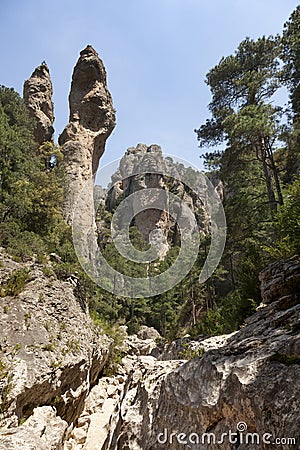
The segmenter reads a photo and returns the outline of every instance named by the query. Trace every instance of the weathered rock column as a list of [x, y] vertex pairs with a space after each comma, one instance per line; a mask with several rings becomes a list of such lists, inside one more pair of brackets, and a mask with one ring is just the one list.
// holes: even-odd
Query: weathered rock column
[[51, 141], [54, 131], [53, 125], [54, 119], [54, 109], [52, 99], [53, 89], [48, 66], [44, 63], [36, 68], [29, 79], [25, 81], [23, 91], [23, 96], [25, 104], [29, 112], [30, 116], [34, 119], [36, 123], [34, 131], [35, 140], [41, 145], [44, 141]]
[[64, 211], [64, 215], [67, 222], [71, 224], [78, 197], [88, 181], [90, 188], [85, 189], [82, 216], [80, 220], [85, 229], [94, 228], [93, 180], [98, 167], [100, 158], [105, 148], [105, 143], [115, 126], [115, 113], [110, 93], [107, 88], [106, 73], [103, 63], [92, 46], [88, 45], [81, 53], [73, 72], [71, 88], [69, 98], [70, 114], [69, 123], [59, 137], [59, 143], [62, 147], [66, 177], [68, 188]]

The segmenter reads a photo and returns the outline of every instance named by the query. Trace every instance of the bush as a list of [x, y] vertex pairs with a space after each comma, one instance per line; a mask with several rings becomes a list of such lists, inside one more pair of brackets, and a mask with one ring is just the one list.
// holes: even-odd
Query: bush
[[23, 290], [26, 284], [30, 277], [29, 276], [30, 271], [26, 268], [22, 269], [19, 269], [14, 271], [6, 282], [1, 284], [0, 289], [0, 293], [1, 297], [10, 296], [16, 296], [20, 294]]
[[284, 197], [284, 205], [281, 206], [277, 214], [273, 225], [275, 229], [273, 243], [269, 246], [265, 246], [264, 248], [274, 259], [279, 258], [288, 258], [300, 253], [300, 177], [297, 177], [292, 184], [286, 189]]
[[121, 362], [123, 355], [123, 348], [124, 342], [126, 335], [125, 331], [122, 330], [118, 324], [111, 325], [109, 322], [105, 321], [95, 312], [91, 312], [91, 316], [95, 324], [101, 327], [104, 332], [108, 336], [113, 339], [113, 345], [111, 349], [110, 356], [108, 363], [105, 367], [103, 374], [105, 376], [110, 376], [114, 375], [118, 367]]
[[[22, 261], [26, 261], [31, 259], [35, 254], [41, 261], [46, 253], [46, 247], [45, 243], [42, 238], [38, 235], [32, 232], [28, 231], [20, 231], [17, 225], [9, 223], [7, 224], [1, 224], [0, 229], [4, 231], [3, 235], [5, 236], [2, 241], [2, 245], [5, 245], [7, 251], [16, 259]], [[10, 224], [13, 227], [9, 228]]]

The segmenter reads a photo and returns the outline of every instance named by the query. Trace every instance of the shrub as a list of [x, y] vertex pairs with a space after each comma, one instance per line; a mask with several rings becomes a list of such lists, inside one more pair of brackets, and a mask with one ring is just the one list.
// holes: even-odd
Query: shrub
[[0, 293], [1, 297], [10, 296], [14, 296], [12, 297], [19, 295], [23, 290], [26, 284], [30, 277], [29, 276], [30, 271], [26, 268], [14, 270], [7, 281], [1, 284], [0, 289]]

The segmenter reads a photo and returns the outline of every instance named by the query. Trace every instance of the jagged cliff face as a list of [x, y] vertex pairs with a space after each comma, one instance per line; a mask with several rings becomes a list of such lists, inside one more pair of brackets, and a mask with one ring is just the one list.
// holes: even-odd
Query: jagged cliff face
[[[139, 144], [135, 147], [129, 148], [120, 162], [119, 169], [112, 177], [112, 186], [107, 193], [106, 204], [108, 210], [112, 212], [122, 198], [126, 198], [140, 191], [144, 191], [143, 195], [135, 197], [130, 205], [132, 210], [130, 215], [134, 218], [133, 223], [138, 229], [145, 240], [149, 243], [149, 237], [159, 239], [160, 255], [163, 258], [171, 245], [180, 245], [180, 234], [177, 223], [184, 224], [187, 230], [194, 228], [185, 212], [183, 206], [187, 205], [192, 212], [197, 222], [200, 232], [207, 233], [209, 221], [205, 206], [205, 202], [184, 185], [178, 166], [169, 158], [163, 158], [161, 146], [155, 145], [148, 146], [144, 144]], [[175, 217], [170, 212], [168, 191], [180, 198], [183, 202], [178, 201], [176, 208], [172, 207]], [[172, 230], [172, 238], [170, 238], [170, 230]], [[159, 210], [156, 205], [162, 206]], [[154, 234], [157, 229], [160, 233]]]
[[54, 111], [52, 99], [53, 89], [48, 66], [46, 64], [42, 64], [36, 68], [29, 79], [25, 81], [23, 91], [23, 96], [25, 104], [29, 111], [31, 117], [34, 119], [35, 123], [34, 133], [37, 143], [40, 144], [47, 141], [51, 141], [53, 136], [54, 130], [53, 126], [54, 118]]
[[[98, 168], [99, 160], [105, 149], [105, 143], [115, 125], [115, 114], [110, 93], [107, 88], [106, 73], [103, 63], [92, 46], [87, 46], [81, 53], [73, 72], [71, 88], [69, 98], [70, 114], [69, 123], [59, 138], [59, 143], [62, 147], [62, 152], [64, 156], [64, 165], [68, 186], [68, 190], [64, 213], [67, 222], [71, 223], [73, 212], [80, 192], [90, 179], [93, 183], [93, 178]], [[85, 226], [89, 227], [94, 226], [93, 190], [89, 188], [85, 200]]]
[[[237, 449], [267, 450], [276, 438], [293, 438], [297, 444], [280, 442], [275, 448], [284, 449], [298, 448], [300, 436], [298, 423], [300, 378], [300, 339], [299, 335], [300, 301], [299, 283], [300, 271], [300, 262], [295, 260], [274, 263], [261, 273], [263, 304], [240, 331], [227, 336], [214, 337], [189, 343], [187, 339], [178, 352], [178, 345], [169, 346], [164, 350], [156, 348], [153, 340], [144, 340], [144, 347], [137, 337], [129, 339], [129, 349], [118, 374], [113, 378], [100, 380], [87, 400], [78, 428], [74, 429], [65, 447], [69, 449], [152, 450], [177, 450], [188, 448], [197, 450], [218, 449], [230, 450]], [[188, 361], [177, 359], [184, 356], [188, 346], [200, 356]], [[256, 437], [249, 436], [246, 444], [246, 433], [256, 433]], [[233, 434], [229, 441], [229, 429]]]
[[[0, 272], [1, 299], [0, 322], [0, 387], [1, 399], [0, 418], [1, 426], [17, 426], [19, 421], [30, 416], [34, 408], [54, 404], [60, 417], [68, 424], [75, 420], [82, 410], [85, 399], [91, 387], [96, 381], [109, 355], [111, 340], [104, 335], [101, 329], [93, 324], [87, 309], [78, 279], [74, 275], [64, 281], [56, 279], [50, 259], [46, 266], [39, 264], [33, 260], [26, 263], [15, 262], [4, 253], [0, 252], [1, 267]], [[26, 281], [18, 294], [5, 289], [12, 276], [20, 276], [20, 272], [27, 272]], [[0, 437], [0, 448], [4, 444]]]

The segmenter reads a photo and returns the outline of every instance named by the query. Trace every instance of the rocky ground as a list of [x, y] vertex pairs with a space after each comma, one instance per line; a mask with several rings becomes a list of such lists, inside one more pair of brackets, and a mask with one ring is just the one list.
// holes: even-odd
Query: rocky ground
[[11, 427], [16, 426], [28, 418], [36, 407], [47, 405], [55, 407], [59, 416], [68, 423], [72, 423], [82, 411], [84, 400], [92, 385], [96, 382], [108, 358], [112, 341], [104, 335], [101, 329], [93, 324], [80, 293], [77, 277], [73, 276], [65, 281], [59, 280], [54, 274], [52, 262], [40, 264], [33, 260], [23, 263], [14, 261], [1, 251], [0, 256], [0, 287], [1, 291], [0, 318], [0, 371], [1, 405], [0, 416], [2, 426]]
[[[300, 264], [298, 260], [273, 264], [261, 274], [262, 290], [264, 302], [241, 330], [227, 336], [220, 336], [192, 341], [187, 337], [167, 346], [163, 346], [156, 330], [143, 328], [137, 336], [127, 336], [124, 343], [122, 362], [111, 377], [102, 376], [101, 372], [109, 347], [108, 339], [95, 333], [93, 326], [73, 295], [70, 281], [50, 283], [34, 264], [31, 268], [32, 276], [25, 289], [17, 298], [4, 298], [3, 308], [7, 305], [1, 336], [8, 336], [6, 344], [10, 346], [6, 356], [2, 346], [2, 357], [12, 365], [13, 402], [9, 404], [11, 419], [0, 435], [0, 449], [120, 450], [199, 449], [296, 449], [300, 439], [298, 423], [300, 375], [299, 314], [299, 286]], [[57, 331], [63, 314], [65, 325], [81, 331], [78, 350], [70, 350], [56, 368], [54, 363], [60, 356], [66, 341], [54, 350], [44, 348]], [[272, 447], [262, 441], [263, 437], [273, 443], [277, 439], [296, 439], [296, 443], [279, 443]], [[16, 268], [16, 263], [6, 259], [5, 275]], [[32, 309], [32, 322], [26, 325], [25, 315], [27, 304]], [[257, 433], [253, 445], [245, 444], [247, 433]], [[17, 341], [23, 343], [13, 359], [9, 356]], [[236, 435], [236, 443], [230, 443], [228, 436], [229, 430]], [[15, 428], [17, 418], [28, 417], [27, 421]], [[44, 325], [48, 319], [52, 321], [51, 329], [47, 330]], [[48, 300], [38, 301], [41, 290]], [[71, 333], [70, 328], [63, 333]]]

